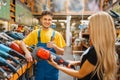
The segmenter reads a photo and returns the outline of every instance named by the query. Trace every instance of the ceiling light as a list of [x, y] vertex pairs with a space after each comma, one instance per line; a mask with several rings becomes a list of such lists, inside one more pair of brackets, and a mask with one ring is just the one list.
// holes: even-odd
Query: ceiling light
[[57, 20], [60, 22], [65, 22], [66, 23], [68, 21], [64, 20]]
[[57, 22], [57, 20], [52, 20], [52, 22]]

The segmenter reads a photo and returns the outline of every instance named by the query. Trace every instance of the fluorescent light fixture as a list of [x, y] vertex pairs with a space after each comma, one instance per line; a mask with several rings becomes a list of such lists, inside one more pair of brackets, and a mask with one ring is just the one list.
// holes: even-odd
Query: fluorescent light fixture
[[65, 22], [66, 23], [68, 21], [64, 20], [57, 20], [60, 22]]
[[57, 22], [57, 20], [52, 20], [52, 22]]
[[56, 23], [52, 23], [52, 25], [56, 25]]

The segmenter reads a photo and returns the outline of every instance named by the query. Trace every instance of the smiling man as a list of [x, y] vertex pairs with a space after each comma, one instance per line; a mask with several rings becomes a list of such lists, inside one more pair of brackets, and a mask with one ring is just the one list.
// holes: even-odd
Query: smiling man
[[[40, 18], [40, 22], [42, 26], [42, 28], [40, 29], [34, 30], [25, 38], [22, 40], [20, 45], [24, 52], [25, 52], [25, 56], [28, 62], [29, 62], [33, 61], [30, 51], [27, 49], [25, 45], [31, 46], [32, 45], [36, 45], [38, 47], [42, 47], [55, 53], [55, 54], [62, 55], [63, 55], [64, 51], [64, 47], [66, 46], [65, 42], [61, 34], [58, 32], [54, 30], [50, 27], [52, 25], [52, 21], [53, 15], [50, 11], [43, 11]], [[43, 61], [38, 61], [36, 67], [36, 71], [35, 80], [58, 80], [58, 69], [55, 68], [48, 64], [49, 63], [45, 60], [41, 60]]]

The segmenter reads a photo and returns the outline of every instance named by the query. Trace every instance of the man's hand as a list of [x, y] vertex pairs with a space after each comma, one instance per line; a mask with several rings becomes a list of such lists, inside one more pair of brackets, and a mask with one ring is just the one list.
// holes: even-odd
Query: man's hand
[[33, 61], [31, 53], [30, 52], [26, 54], [25, 53], [25, 57], [28, 62], [32, 62]]
[[47, 43], [47, 47], [50, 48], [54, 48], [55, 46], [54, 42], [52, 41], [51, 41]]

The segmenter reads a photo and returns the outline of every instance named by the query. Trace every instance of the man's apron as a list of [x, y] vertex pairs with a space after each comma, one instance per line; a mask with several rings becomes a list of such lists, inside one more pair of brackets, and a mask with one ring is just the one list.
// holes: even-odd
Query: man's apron
[[[59, 73], [58, 69], [57, 69], [52, 66], [45, 60], [40, 60], [42, 61], [38, 61], [36, 67], [36, 71], [35, 80], [58, 80], [58, 71]], [[53, 52], [54, 53], [56, 53], [54, 49], [52, 48], [48, 48], [46, 43], [41, 43], [40, 34], [40, 29], [38, 32], [38, 40], [37, 47], [41, 47], [40, 46], [44, 48]], [[54, 38], [55, 32], [54, 30], [51, 37], [52, 40]]]

